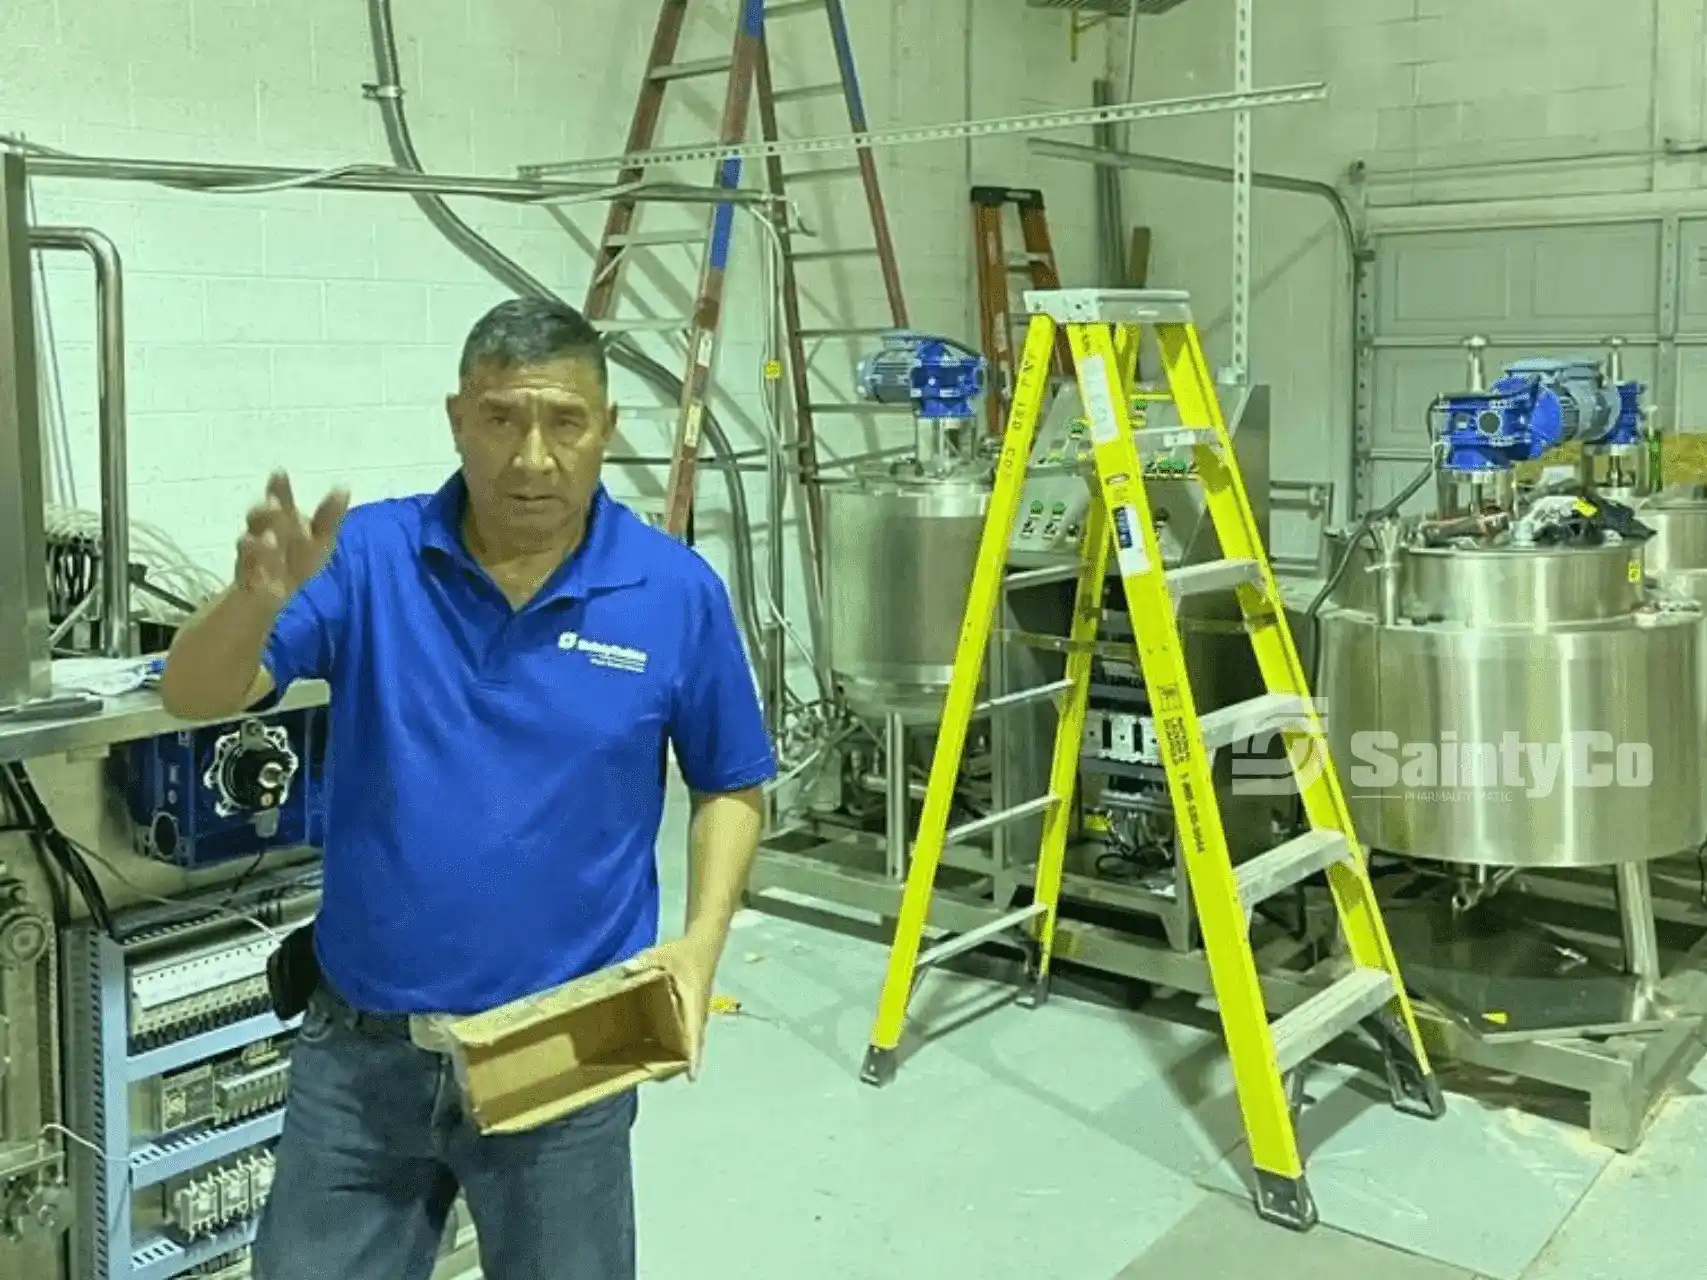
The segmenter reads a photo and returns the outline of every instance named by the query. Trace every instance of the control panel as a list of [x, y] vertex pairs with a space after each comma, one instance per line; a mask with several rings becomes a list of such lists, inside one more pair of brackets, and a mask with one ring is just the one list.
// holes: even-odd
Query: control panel
[[[1023, 566], [1030, 567], [1077, 555], [1088, 515], [1092, 474], [1092, 443], [1076, 385], [1060, 388], [1035, 438], [1018, 522], [1010, 547], [1010, 559]], [[1182, 448], [1154, 453], [1141, 459], [1164, 562], [1176, 565], [1183, 557], [1183, 549], [1170, 526], [1167, 490], [1156, 482], [1191, 481], [1197, 472], [1189, 450]], [[1140, 403], [1134, 407], [1134, 424], [1166, 426], [1175, 420], [1170, 404]]]

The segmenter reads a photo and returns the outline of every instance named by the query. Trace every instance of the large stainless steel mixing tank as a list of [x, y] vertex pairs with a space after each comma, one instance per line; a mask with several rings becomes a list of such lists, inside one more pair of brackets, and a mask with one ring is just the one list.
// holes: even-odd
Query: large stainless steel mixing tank
[[1374, 848], [1414, 857], [1485, 866], [1572, 867], [1646, 860], [1694, 848], [1707, 836], [1703, 762], [1707, 717], [1707, 659], [1700, 613], [1661, 611], [1643, 598], [1643, 547], [1633, 542], [1594, 548], [1398, 548], [1389, 562], [1361, 545], [1321, 617], [1319, 694], [1360, 836]]
[[989, 498], [988, 467], [971, 466], [940, 478], [873, 469], [825, 491], [825, 625], [829, 664], [850, 706], [866, 714], [904, 713], [929, 718], [937, 711], [949, 680]]

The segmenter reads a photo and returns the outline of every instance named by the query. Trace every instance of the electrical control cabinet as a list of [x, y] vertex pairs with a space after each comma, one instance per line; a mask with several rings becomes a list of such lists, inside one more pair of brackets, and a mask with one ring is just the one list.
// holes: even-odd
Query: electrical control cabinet
[[232, 904], [230, 891], [119, 916], [121, 943], [87, 925], [66, 938], [67, 1068], [70, 1126], [101, 1151], [101, 1157], [80, 1149], [73, 1162], [78, 1197], [89, 1206], [73, 1233], [72, 1274], [82, 1280], [239, 1280], [249, 1274], [248, 1248], [272, 1181], [272, 1147], [282, 1131], [294, 1026], [283, 1024], [266, 1008], [265, 965], [277, 938], [311, 916], [318, 904], [318, 872], [297, 870], [254, 886]]
[[326, 773], [326, 711], [321, 707], [250, 717], [235, 723], [189, 729], [126, 745], [114, 755], [115, 784], [123, 792], [139, 853], [188, 868], [203, 867], [295, 845], [321, 845], [324, 840]]

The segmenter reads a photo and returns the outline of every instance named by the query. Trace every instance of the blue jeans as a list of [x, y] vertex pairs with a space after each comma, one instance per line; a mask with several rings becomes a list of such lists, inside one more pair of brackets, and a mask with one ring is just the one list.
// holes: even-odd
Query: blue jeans
[[412, 1045], [405, 1020], [361, 1016], [324, 986], [311, 1003], [293, 1049], [290, 1091], [275, 1175], [254, 1248], [256, 1280], [429, 1280], [455, 1194], [462, 1189], [478, 1235], [482, 1267], [487, 1280], [635, 1280], [635, 1259], [630, 1131], [637, 1110], [634, 1093], [604, 1102], [534, 1131], [513, 1135], [480, 1135], [466, 1115], [448, 1059]]

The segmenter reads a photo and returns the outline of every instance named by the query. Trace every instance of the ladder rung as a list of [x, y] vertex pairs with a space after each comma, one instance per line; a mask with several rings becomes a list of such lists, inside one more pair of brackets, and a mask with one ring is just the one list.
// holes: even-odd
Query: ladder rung
[[845, 90], [839, 81], [774, 91], [772, 95], [772, 101], [778, 104], [794, 101], [801, 101], [830, 96], [841, 96]]
[[663, 82], [700, 77], [728, 72], [733, 67], [733, 57], [725, 55], [721, 57], [657, 66], [649, 74], [649, 79], [658, 82]]
[[860, 338], [884, 336], [896, 332], [892, 325], [884, 327], [854, 327], [807, 329], [800, 329], [798, 336], [803, 339], [844, 338]]
[[1281, 1073], [1286, 1073], [1313, 1057], [1336, 1038], [1377, 1012], [1395, 995], [1394, 978], [1385, 970], [1360, 968], [1353, 970], [1307, 1000], [1273, 1024], [1272, 1031], [1275, 1050]]
[[677, 231], [673, 232], [628, 233], [611, 236], [606, 242], [607, 246], [629, 248], [703, 244], [707, 238], [706, 232]]
[[1165, 576], [1168, 587], [1176, 603], [1187, 596], [1216, 593], [1228, 590], [1245, 583], [1257, 583], [1261, 581], [1260, 567], [1256, 561], [1244, 559], [1233, 559], [1203, 562], [1168, 571]]
[[1343, 833], [1328, 828], [1307, 832], [1237, 866], [1235, 871], [1241, 902], [1247, 911], [1259, 903], [1270, 899], [1332, 865], [1349, 860], [1350, 847]]
[[1053, 566], [1010, 574], [1004, 581], [1004, 589], [1011, 591], [1036, 586], [1076, 580], [1079, 575], [1081, 566], [1076, 564]]
[[1218, 441], [1214, 428], [1157, 427], [1139, 429], [1133, 433], [1135, 443], [1140, 451], [1163, 450], [1199, 445], [1213, 445]]
[[814, 414], [912, 414], [913, 408], [909, 405], [874, 403], [834, 403], [814, 404], [809, 406], [809, 411]]
[[1028, 291], [1025, 296], [1027, 310], [1032, 314], [1047, 314], [1061, 324], [1107, 323], [1112, 324], [1190, 324], [1192, 319], [1189, 293], [1176, 290], [1134, 290], [1077, 289]]
[[863, 258], [877, 256], [877, 248], [869, 246], [858, 248], [831, 250], [817, 250], [793, 253], [792, 258], [796, 264], [814, 262]]
[[1071, 690], [1074, 682], [1070, 679], [1063, 679], [1055, 682], [996, 697], [975, 706], [973, 714], [980, 715], [995, 711], [1006, 710], [1044, 700], [1057, 694]]
[[862, 171], [858, 166], [840, 166], [803, 169], [787, 172], [783, 176], [784, 184], [818, 181], [837, 180], [861, 175]]
[[1057, 797], [1051, 794], [1043, 796], [1008, 809], [993, 813], [963, 824], [948, 831], [945, 837], [945, 844], [952, 845], [989, 830], [1048, 810], [1058, 803]]
[[824, 0], [786, 0], [786, 2], [773, 4], [766, 7], [763, 13], [766, 19], [789, 16], [814, 11], [822, 11], [824, 7]]
[[1033, 264], [1045, 264], [1051, 262], [1051, 255], [1042, 253], [1026, 253], [1022, 254], [1010, 255], [1007, 262], [1008, 268], [1012, 271], [1028, 271]]
[[684, 317], [649, 317], [625, 319], [602, 319], [594, 322], [594, 327], [601, 332], [619, 333], [648, 332], [668, 333], [685, 332], [692, 327], [692, 321]]
[[1006, 914], [992, 921], [939, 943], [920, 954], [914, 971], [923, 971], [974, 949], [985, 942], [1044, 913], [1047, 904], [1035, 902], [1025, 907]]
[[1201, 715], [1199, 722], [1205, 747], [1210, 750], [1227, 746], [1303, 720], [1305, 712], [1305, 700], [1292, 694], [1267, 694]]

